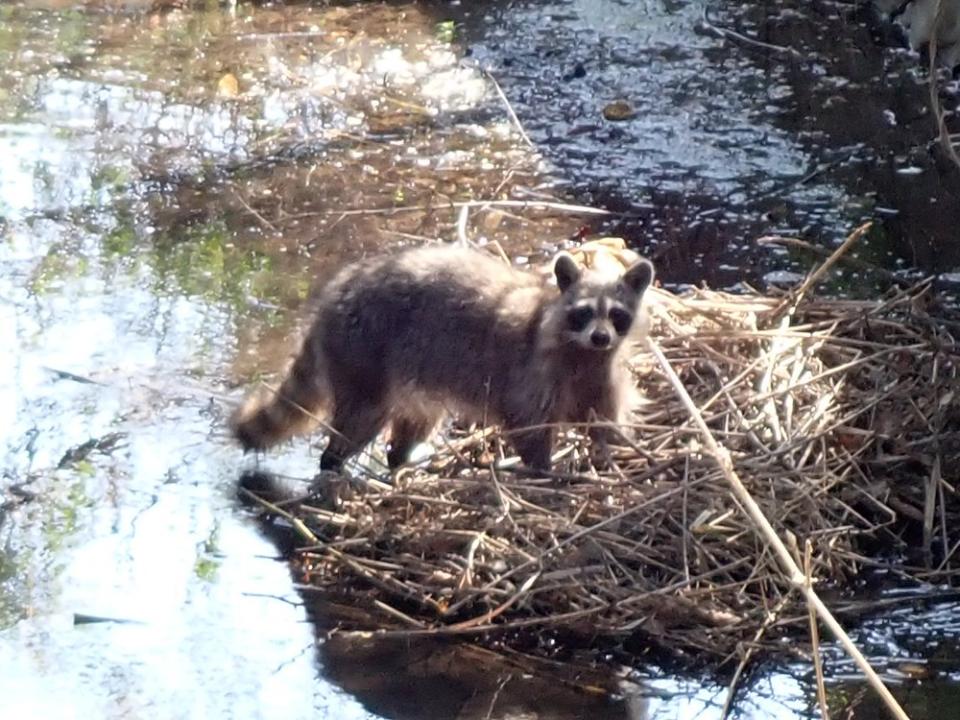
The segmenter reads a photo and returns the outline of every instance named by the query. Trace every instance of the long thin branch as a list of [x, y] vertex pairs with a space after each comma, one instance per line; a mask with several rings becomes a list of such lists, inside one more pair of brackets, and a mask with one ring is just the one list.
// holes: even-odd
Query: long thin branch
[[939, 99], [939, 89], [936, 59], [943, 6], [942, 0], [934, 0], [935, 2], [928, 46], [929, 63], [928, 67], [929, 79], [929, 96], [931, 108], [937, 127], [939, 141], [949, 159], [960, 169], [960, 158], [950, 136], [946, 123], [944, 111]]
[[[811, 642], [811, 650], [814, 667], [818, 702], [822, 720], [829, 720], [829, 714], [824, 677], [821, 655], [819, 633], [815, 611], [812, 606], [808, 606], [808, 612]], [[812, 588], [812, 544], [809, 539], [805, 542], [804, 555], [804, 568], [807, 586]]]
[[753, 522], [757, 531], [771, 547], [781, 566], [784, 576], [791, 585], [800, 592], [864, 674], [868, 682], [880, 696], [894, 717], [900, 720], [910, 720], [908, 716], [867, 660], [853, 642], [816, 592], [806, 581], [806, 577], [777, 533], [735, 471], [732, 459], [728, 450], [717, 442], [698, 409], [668, 360], [654, 340], [648, 337], [646, 341], [647, 347], [657, 360], [677, 395], [701, 433], [704, 444], [713, 457], [737, 498]]
[[722, 39], [732, 40], [738, 43], [768, 51], [787, 55], [793, 59], [798, 60], [803, 58], [802, 54], [794, 48], [766, 43], [731, 30], [714, 25], [710, 20], [705, 7], [700, 24], [702, 29]]
[[792, 299], [787, 298], [774, 314], [778, 316], [783, 309], [789, 308], [790, 315], [794, 312], [808, 292], [814, 287], [833, 266], [872, 226], [873, 222], [867, 222], [855, 229], [837, 249], [813, 272], [807, 277], [798, 290], [792, 293]]
[[315, 212], [307, 212], [288, 215], [286, 219], [300, 219], [308, 217], [331, 215], [351, 216], [358, 215], [390, 215], [396, 213], [416, 211], [435, 211], [453, 208], [472, 207], [507, 207], [529, 209], [545, 209], [576, 214], [581, 214], [611, 216], [625, 216], [629, 213], [621, 213], [588, 206], [549, 201], [533, 200], [473, 200], [475, 201], [456, 202], [434, 205], [425, 205], [345, 209], [331, 209]]
[[534, 145], [527, 133], [508, 99], [494, 76], [488, 71], [484, 69], [483, 73], [491, 82], [505, 106], [508, 114], [523, 140], [528, 146], [533, 147]]

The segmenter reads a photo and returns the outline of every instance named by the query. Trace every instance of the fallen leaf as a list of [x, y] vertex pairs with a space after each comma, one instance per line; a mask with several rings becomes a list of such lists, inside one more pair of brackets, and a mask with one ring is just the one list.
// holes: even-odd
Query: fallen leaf
[[624, 121], [630, 119], [635, 116], [635, 112], [631, 105], [626, 100], [617, 100], [606, 105], [603, 109], [603, 117], [609, 121]]
[[239, 93], [239, 85], [236, 76], [228, 72], [223, 75], [218, 82], [217, 87], [217, 94], [221, 97], [236, 97]]

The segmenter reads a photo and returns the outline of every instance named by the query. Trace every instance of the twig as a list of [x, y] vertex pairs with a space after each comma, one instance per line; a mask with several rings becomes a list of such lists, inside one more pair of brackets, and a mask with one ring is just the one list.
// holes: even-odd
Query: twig
[[247, 211], [252, 215], [267, 229], [275, 234], [279, 234], [279, 232], [275, 225], [274, 225], [267, 220], [244, 199], [239, 191], [235, 186], [231, 186], [231, 190], [236, 198]]
[[371, 631], [344, 631], [337, 633], [347, 637], [365, 638], [378, 637], [388, 638], [435, 637], [466, 635], [480, 635], [493, 632], [502, 632], [538, 626], [546, 626], [561, 624], [595, 615], [608, 608], [605, 603], [583, 609], [542, 617], [533, 617], [501, 623], [463, 626], [459, 627], [449, 626], [440, 626], [421, 629], [401, 630], [380, 629]]
[[[824, 248], [798, 238], [775, 236], [763, 236], [754, 241], [759, 245], [771, 245], [775, 244], [794, 247], [822, 258], [829, 258], [832, 252]], [[905, 284], [905, 280], [894, 273], [873, 263], [868, 262], [855, 257], [845, 256], [839, 259], [844, 264], [878, 275], [892, 283], [899, 285]]]
[[[799, 186], [805, 185], [820, 175], [836, 167], [845, 164], [853, 157], [853, 153], [843, 158], [819, 165], [808, 173], [796, 180], [779, 186], [769, 191], [753, 197], [751, 201], [756, 202], [779, 195]], [[732, 189], [727, 195], [728, 198], [740, 191]]]
[[508, 674], [500, 680], [496, 689], [492, 696], [485, 716], [485, 720], [491, 720], [496, 704], [503, 689], [513, 678], [513, 674]]
[[484, 69], [482, 73], [490, 80], [503, 103], [510, 118], [524, 142], [532, 148], [534, 145], [524, 129], [511, 104], [494, 76], [489, 71]]
[[309, 38], [329, 35], [329, 30], [318, 30], [314, 31], [295, 31], [273, 32], [247, 33], [242, 33], [234, 34], [232, 37], [238, 41], [267, 40], [284, 39], [294, 39]]
[[941, 453], [938, 452], [935, 457], [929, 474], [925, 483], [925, 493], [923, 519], [923, 550], [928, 566], [932, 566], [932, 551], [938, 490], [942, 479], [941, 470]]
[[778, 316], [787, 308], [789, 315], [793, 315], [805, 296], [823, 277], [844, 254], [872, 227], [873, 222], [868, 222], [855, 229], [837, 249], [813, 272], [808, 276], [798, 289], [791, 293], [792, 298], [788, 298], [774, 311], [774, 315]]
[[488, 624], [512, 606], [528, 593], [530, 589], [540, 576], [540, 572], [536, 572], [526, 579], [517, 592], [506, 601], [496, 608], [479, 617], [446, 626], [446, 629], [453, 631], [469, 630], [475, 627]]
[[[816, 611], [813, 606], [808, 604], [808, 613], [811, 643], [811, 650], [815, 674], [818, 701], [822, 720], [829, 720], [829, 716], [820, 648], [819, 633]], [[805, 543], [804, 562], [804, 570], [807, 587], [812, 589], [813, 582], [812, 573], [812, 544], [808, 538]]]
[[423, 628], [426, 626], [421, 622], [412, 618], [408, 615], [379, 600], [375, 599], [373, 602], [374, 606], [391, 616], [401, 620], [406, 624], [416, 628]]
[[292, 214], [285, 219], [299, 219], [309, 217], [332, 215], [350, 216], [361, 215], [389, 215], [405, 212], [434, 211], [464, 207], [509, 207], [525, 209], [546, 209], [575, 214], [581, 214], [626, 217], [632, 213], [617, 212], [580, 205], [550, 201], [530, 200], [475, 200], [436, 205], [399, 206], [370, 208], [348, 209], [330, 209], [321, 211]]
[[800, 52], [793, 48], [775, 45], [763, 42], [728, 29], [719, 27], [710, 22], [706, 8], [704, 8], [701, 23], [701, 28], [722, 39], [729, 39], [750, 46], [765, 50], [787, 55], [796, 60], [802, 59], [803, 55]]
[[238, 489], [241, 494], [246, 497], [261, 505], [272, 513], [288, 520], [297, 532], [308, 542], [313, 545], [319, 545], [320, 542], [316, 535], [304, 524], [302, 520], [291, 513], [279, 507], [275, 504], [271, 503], [245, 488], [241, 487]]
[[55, 375], [60, 379], [70, 380], [78, 383], [95, 385], [100, 386], [105, 386], [105, 384], [89, 377], [47, 366], [43, 366], [43, 369]]
[[790, 597], [789, 595], [784, 595], [780, 600], [775, 608], [768, 613], [764, 621], [753, 636], [751, 646], [747, 648], [740, 661], [728, 686], [726, 698], [720, 716], [721, 720], [726, 720], [733, 707], [740, 679], [754, 654], [756, 645], [765, 633], [779, 618]]
[[465, 248], [471, 246], [467, 234], [467, 228], [470, 206], [465, 205], [460, 208], [456, 229], [457, 229], [457, 240], [460, 246]]
[[281, 401], [288, 404], [302, 413], [312, 421], [325, 432], [343, 438], [342, 434], [322, 417], [304, 407], [300, 404], [289, 398], [280, 394], [280, 389], [261, 380], [258, 384], [277, 397]]

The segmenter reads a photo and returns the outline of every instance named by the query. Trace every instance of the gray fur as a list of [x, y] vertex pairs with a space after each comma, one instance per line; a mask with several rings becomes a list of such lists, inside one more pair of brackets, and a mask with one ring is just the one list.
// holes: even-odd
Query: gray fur
[[[334, 431], [320, 466], [334, 469], [373, 440], [384, 426], [391, 424], [390, 466], [403, 464], [414, 446], [428, 438], [443, 412], [451, 411], [474, 421], [501, 423], [527, 466], [549, 469], [556, 423], [584, 423], [597, 419], [621, 422], [631, 384], [619, 355], [627, 332], [619, 333], [602, 313], [615, 306], [635, 317], [654, 270], [647, 261], [639, 261], [625, 274], [638, 282], [602, 282], [563, 253], [554, 268], [560, 290], [544, 284], [538, 276], [511, 268], [485, 253], [450, 247], [430, 247], [362, 260], [343, 269], [322, 291], [316, 318], [292, 370], [276, 397], [263, 404], [254, 401], [239, 410], [233, 421], [234, 433], [245, 448], [264, 448], [300, 430], [308, 416], [324, 410]], [[570, 330], [568, 312], [577, 302], [590, 301], [598, 313], [587, 334]], [[601, 348], [592, 343], [590, 332], [609, 335], [609, 344]]]

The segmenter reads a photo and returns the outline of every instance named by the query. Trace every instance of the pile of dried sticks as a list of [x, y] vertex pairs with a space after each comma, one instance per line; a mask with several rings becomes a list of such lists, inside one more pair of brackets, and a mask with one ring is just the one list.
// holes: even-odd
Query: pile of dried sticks
[[503, 448], [489, 430], [449, 439], [428, 464], [399, 472], [391, 485], [373, 480], [328, 484], [325, 500], [308, 499], [283, 509], [306, 539], [297, 560], [305, 581], [370, 610], [367, 627], [391, 634], [468, 636], [502, 644], [526, 644], [538, 637], [582, 647], [656, 646], [683, 660], [735, 664], [758, 651], [792, 649], [809, 657], [809, 642], [785, 643], [781, 639], [807, 631], [811, 597], [827, 585], [842, 592], [849, 581], [876, 566], [893, 567], [904, 580], [949, 581], [960, 569], [960, 503], [954, 483], [960, 447], [958, 380], [960, 317], [939, 306], [926, 283], [870, 301], [820, 299], [810, 293], [815, 277], [797, 291], [777, 298], [694, 290], [681, 296], [651, 290], [652, 341], [633, 358], [636, 378], [648, 401], [607, 467], [594, 468], [583, 435], [571, 430], [562, 440], [552, 477], [542, 477], [503, 467]]

